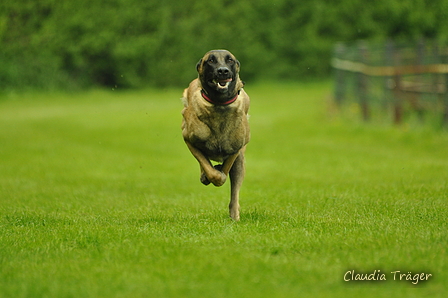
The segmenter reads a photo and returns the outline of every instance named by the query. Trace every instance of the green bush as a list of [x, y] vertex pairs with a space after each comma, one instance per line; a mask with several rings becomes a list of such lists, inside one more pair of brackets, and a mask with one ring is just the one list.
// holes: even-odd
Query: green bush
[[217, 0], [210, 2], [187, 0], [182, 1], [96, 0], [61, 1], [51, 0], [4, 0], [0, 5], [0, 89], [41, 88], [77, 88], [97, 85], [115, 88], [174, 85], [185, 86], [195, 75], [195, 64], [206, 51], [216, 48], [227, 48], [235, 54], [243, 65], [242, 77], [246, 80], [264, 79], [297, 80], [306, 77], [327, 76], [330, 70], [329, 63], [334, 42], [361, 39], [384, 39], [388, 38], [411, 39], [423, 37], [446, 39], [448, 30], [444, 13], [448, 10], [447, 0], [421, 1], [386, 0], [366, 2], [351, 0], [344, 0], [337, 3], [321, 0], [308, 1], [280, 0], [237, 1], [233, 0]]

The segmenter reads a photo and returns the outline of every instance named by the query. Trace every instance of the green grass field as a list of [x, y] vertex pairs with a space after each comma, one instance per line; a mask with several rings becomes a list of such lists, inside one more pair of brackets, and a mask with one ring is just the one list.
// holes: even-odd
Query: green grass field
[[[220, 188], [202, 185], [199, 181], [199, 167], [183, 142], [181, 135], [181, 90], [111, 91], [93, 91], [77, 94], [11, 94], [0, 97], [0, 297], [371, 297], [446, 297], [448, 293], [448, 202], [448, 133], [432, 131], [423, 127], [414, 128], [367, 124], [344, 120], [328, 111], [331, 83], [247, 85], [246, 90], [252, 98], [251, 119], [252, 139], [247, 148], [247, 173], [241, 194], [241, 221], [236, 223], [228, 218], [229, 182]], [[350, 270], [367, 274], [380, 270], [387, 281], [343, 281]], [[414, 276], [418, 273], [433, 274], [427, 281], [394, 280], [394, 271]]]

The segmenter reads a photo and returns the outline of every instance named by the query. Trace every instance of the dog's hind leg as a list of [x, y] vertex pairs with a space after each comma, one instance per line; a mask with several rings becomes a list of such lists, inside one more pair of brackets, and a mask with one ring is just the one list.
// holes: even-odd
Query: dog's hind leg
[[231, 198], [229, 206], [229, 210], [230, 216], [234, 221], [239, 221], [240, 217], [239, 212], [240, 207], [239, 204], [239, 194], [242, 183], [244, 179], [245, 171], [245, 159], [244, 157], [245, 147], [240, 150], [240, 153], [234, 162], [232, 168], [230, 169], [231, 189]]

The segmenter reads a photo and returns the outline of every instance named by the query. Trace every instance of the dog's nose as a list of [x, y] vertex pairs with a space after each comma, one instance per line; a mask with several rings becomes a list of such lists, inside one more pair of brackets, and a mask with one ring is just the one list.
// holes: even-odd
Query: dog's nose
[[228, 75], [229, 73], [229, 69], [226, 67], [219, 67], [217, 70], [218, 75]]

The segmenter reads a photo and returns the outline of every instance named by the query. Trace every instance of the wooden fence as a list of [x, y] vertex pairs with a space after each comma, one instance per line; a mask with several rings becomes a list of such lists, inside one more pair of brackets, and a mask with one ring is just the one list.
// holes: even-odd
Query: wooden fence
[[436, 43], [422, 40], [413, 45], [395, 43], [391, 41], [381, 45], [360, 42], [352, 47], [339, 42], [335, 47], [332, 63], [335, 73], [335, 92], [334, 97], [338, 106], [342, 106], [347, 103], [358, 103], [361, 112], [362, 120], [369, 121], [376, 110], [376, 114], [390, 115], [394, 123], [400, 124], [407, 115], [416, 114], [418, 118], [422, 120], [430, 118], [440, 123], [448, 124], [448, 46], [441, 46]]

